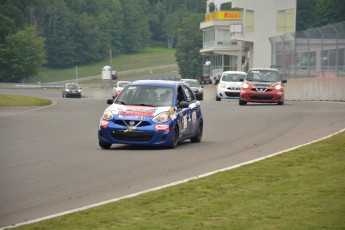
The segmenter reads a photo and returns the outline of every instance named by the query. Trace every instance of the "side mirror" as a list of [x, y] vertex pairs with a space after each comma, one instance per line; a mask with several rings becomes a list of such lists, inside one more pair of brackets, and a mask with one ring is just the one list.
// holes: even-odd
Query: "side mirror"
[[283, 80], [280, 82], [284, 83], [287, 83], [287, 80]]
[[244, 78], [240, 78], [239, 81], [240, 82], [244, 82]]
[[178, 107], [183, 108], [188, 108], [189, 107], [189, 103], [185, 101], [181, 101], [178, 106]]
[[114, 100], [112, 99], [108, 99], [107, 102], [107, 104], [111, 105], [112, 103], [113, 105]]

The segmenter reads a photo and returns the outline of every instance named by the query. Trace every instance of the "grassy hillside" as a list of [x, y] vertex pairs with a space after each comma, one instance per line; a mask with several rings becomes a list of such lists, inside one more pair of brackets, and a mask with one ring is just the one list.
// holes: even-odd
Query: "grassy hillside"
[[[172, 64], [176, 64], [175, 53], [175, 49], [161, 48], [146, 48], [143, 52], [136, 54], [131, 54], [125, 55], [121, 54], [113, 55], [112, 60], [111, 59], [113, 70], [120, 71], [149, 67], [165, 65]], [[100, 75], [103, 67], [106, 65], [110, 65], [110, 59], [105, 59], [104, 61], [96, 63], [89, 65], [73, 67], [65, 69], [42, 69], [38, 76], [34, 77], [29, 81], [34, 83], [39, 82], [45, 83], [52, 82], [67, 80], [71, 79], [75, 79], [78, 73], [78, 78], [88, 77], [93, 76]]]

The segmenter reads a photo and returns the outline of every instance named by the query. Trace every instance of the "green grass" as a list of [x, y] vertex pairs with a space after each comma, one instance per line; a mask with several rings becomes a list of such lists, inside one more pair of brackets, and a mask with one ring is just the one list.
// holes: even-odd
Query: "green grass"
[[[121, 54], [117, 54], [113, 55], [112, 60], [112, 64], [113, 70], [120, 71], [151, 67], [172, 64], [176, 64], [175, 49], [161, 48], [148, 48], [140, 53], [136, 54], [129, 54], [125, 55]], [[46, 83], [67, 80], [76, 78], [76, 72], [78, 72], [78, 78], [94, 76], [100, 75], [103, 67], [110, 64], [110, 59], [106, 59], [100, 62], [89, 65], [68, 68], [66, 69], [42, 69], [38, 76], [34, 77], [27, 81], [34, 83], [39, 82]]]
[[[138, 73], [129, 74], [123, 75], [120, 74], [118, 77], [118, 80], [134, 78], [135, 77], [144, 76], [148, 76], [148, 79], [150, 75], [152, 75], [160, 73], [169, 73], [174, 72], [178, 73], [178, 69], [176, 68], [168, 68], [166, 69], [162, 69], [154, 70], [153, 72], [149, 71], [145, 71]], [[100, 78], [95, 78], [97, 79], [89, 80], [84, 80], [80, 79], [79, 83], [85, 84], [102, 83], [103, 83], [103, 80]]]
[[188, 230], [211, 229], [263, 229], [267, 230], [316, 229], [345, 229], [345, 131], [332, 137], [265, 160], [228, 171], [218, 173], [214, 175], [157, 191], [146, 193], [139, 196], [59, 217], [20, 227], [17, 229], [122, 229], [126, 230], [137, 229], [143, 230], [160, 229], [184, 229]]
[[4, 95], [0, 94], [0, 106], [43, 106], [50, 105], [52, 102], [50, 100], [41, 98], [27, 96], [19, 95]]

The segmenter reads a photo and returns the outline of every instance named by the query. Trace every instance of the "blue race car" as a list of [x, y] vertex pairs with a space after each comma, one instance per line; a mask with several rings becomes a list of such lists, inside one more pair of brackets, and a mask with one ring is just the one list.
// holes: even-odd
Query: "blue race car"
[[146, 145], [153, 146], [160, 146], [174, 148], [178, 145], [178, 142], [189, 139], [193, 142], [201, 142], [203, 131], [203, 120], [200, 103], [195, 97], [190, 87], [186, 84], [180, 81], [152, 80], [138, 80], [127, 85], [115, 100], [108, 99], [107, 103], [110, 104], [105, 110], [100, 120], [99, 128], [98, 132], [99, 146], [104, 149], [109, 149], [112, 144]]

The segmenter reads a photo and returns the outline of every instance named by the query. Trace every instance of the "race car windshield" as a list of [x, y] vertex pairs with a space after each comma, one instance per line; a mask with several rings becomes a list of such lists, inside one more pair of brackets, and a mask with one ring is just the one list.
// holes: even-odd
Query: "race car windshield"
[[281, 80], [277, 72], [276, 71], [262, 70], [253, 70], [247, 74], [246, 80], [248, 81], [263, 82], [277, 82]]
[[241, 74], [225, 74], [224, 76], [223, 74], [222, 81], [229, 82], [239, 82], [242, 77], [243, 79], [245, 75]]
[[119, 97], [117, 97], [114, 103], [130, 105], [151, 106], [172, 106], [174, 99], [174, 92], [173, 88], [166, 87], [160, 86], [142, 86], [129, 86], [125, 88], [122, 92]]
[[191, 87], [200, 87], [200, 85], [198, 81], [187, 81], [186, 83]]

